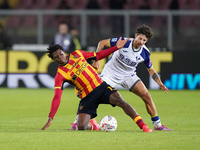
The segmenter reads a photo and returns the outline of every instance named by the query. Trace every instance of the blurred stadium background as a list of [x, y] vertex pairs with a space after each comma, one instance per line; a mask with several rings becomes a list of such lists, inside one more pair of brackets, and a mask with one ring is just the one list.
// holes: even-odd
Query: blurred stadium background
[[[88, 0], [0, 0], [0, 22], [3, 26], [4, 30], [11, 39], [13, 43], [12, 49], [6, 50], [0, 50], [0, 62], [2, 66], [0, 69], [0, 87], [16, 88], [25, 86], [30, 88], [49, 87], [53, 86], [53, 77], [56, 69], [49, 69], [50, 67], [57, 68], [54, 64], [44, 58], [46, 48], [51, 42], [57, 30], [58, 24], [63, 21], [67, 22], [70, 28], [76, 28], [79, 32], [79, 39], [83, 50], [93, 51], [97, 45], [98, 41], [108, 38], [122, 36], [129, 37], [134, 35], [136, 27], [142, 24], [147, 24], [152, 28], [155, 34], [154, 38], [148, 41], [147, 45], [152, 52], [152, 60], [156, 69], [160, 74], [163, 81], [170, 89], [188, 89], [192, 90], [200, 88], [199, 58], [200, 38], [199, 34], [200, 20], [200, 0], [177, 0], [178, 6], [171, 7], [172, 0], [145, 0], [146, 4], [141, 0], [122, 0], [121, 8], [115, 9], [110, 7], [111, 0], [96, 0], [100, 9], [87, 9]], [[144, 81], [148, 88], [155, 89], [159, 89], [150, 79], [147, 72], [139, 66], [139, 75]], [[31, 54], [21, 54], [22, 50], [27, 52], [32, 50]], [[28, 84], [28, 80], [34, 82], [32, 86]], [[41, 66], [42, 62], [46, 66]], [[47, 83], [42, 80], [48, 80]], [[37, 60], [34, 59], [36, 55]]]

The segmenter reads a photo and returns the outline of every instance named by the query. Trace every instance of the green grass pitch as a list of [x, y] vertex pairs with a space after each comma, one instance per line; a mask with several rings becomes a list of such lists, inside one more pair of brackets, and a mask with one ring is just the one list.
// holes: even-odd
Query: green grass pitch
[[[54, 90], [45, 88], [35, 89], [28, 89], [24, 88], [14, 89], [0, 88], [0, 149], [4, 150], [81, 150], [140, 150], [190, 150], [200, 150], [200, 90], [190, 91], [186, 90], [180, 91], [171, 91], [166, 95], [164, 91], [158, 90], [150, 90], [151, 96], [152, 96], [162, 123], [175, 131], [171, 132], [155, 131], [151, 133], [143, 133], [137, 126], [120, 108], [116, 107], [114, 108], [109, 105], [100, 105], [98, 111], [98, 115], [95, 119], [99, 122], [102, 117], [106, 115], [112, 115], [118, 120], [118, 129], [114, 132], [92, 131], [70, 131], [71, 124], [74, 120], [76, 115], [77, 107], [79, 100], [75, 95], [73, 89], [69, 88], [64, 90], [60, 106], [51, 126], [47, 129], [43, 131], [40, 130], [47, 121], [52, 99], [54, 94]], [[120, 90], [122, 97], [133, 106], [149, 127], [153, 129], [150, 117], [147, 113], [142, 100], [128, 91]]]

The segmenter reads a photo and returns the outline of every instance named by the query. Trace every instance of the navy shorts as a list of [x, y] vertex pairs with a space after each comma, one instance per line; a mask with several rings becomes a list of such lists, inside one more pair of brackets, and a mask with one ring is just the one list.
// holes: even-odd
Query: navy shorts
[[101, 104], [110, 104], [114, 107], [117, 106], [110, 103], [109, 98], [112, 93], [117, 92], [117, 90], [109, 85], [105, 82], [104, 81], [101, 85], [96, 88], [90, 93], [80, 101], [78, 109], [78, 113], [76, 114], [84, 113], [88, 114], [93, 118], [97, 116], [97, 109], [100, 103]]

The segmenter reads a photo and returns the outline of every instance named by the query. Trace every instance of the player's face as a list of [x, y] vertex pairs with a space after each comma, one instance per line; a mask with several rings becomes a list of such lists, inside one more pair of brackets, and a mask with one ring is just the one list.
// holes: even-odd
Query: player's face
[[135, 37], [133, 47], [136, 49], [138, 49], [146, 43], [148, 39], [146, 36], [147, 35], [139, 34], [135, 34]]
[[57, 50], [53, 53], [52, 54], [54, 62], [55, 61], [60, 65], [64, 65], [67, 61], [67, 59], [65, 53], [61, 50], [59, 49]]

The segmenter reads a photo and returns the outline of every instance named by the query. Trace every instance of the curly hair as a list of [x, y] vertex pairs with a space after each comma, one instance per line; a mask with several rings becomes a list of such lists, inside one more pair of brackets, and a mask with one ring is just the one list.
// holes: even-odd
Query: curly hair
[[64, 51], [62, 46], [58, 44], [53, 44], [55, 45], [50, 45], [49, 48], [47, 48], [48, 57], [52, 59], [53, 59], [52, 53], [53, 53], [57, 50], [59, 49], [63, 51]]
[[144, 25], [142, 25], [138, 27], [137, 26], [136, 33], [137, 34], [141, 34], [146, 35], [147, 38], [150, 39], [154, 36], [154, 34], [152, 30], [149, 26], [142, 24]]

